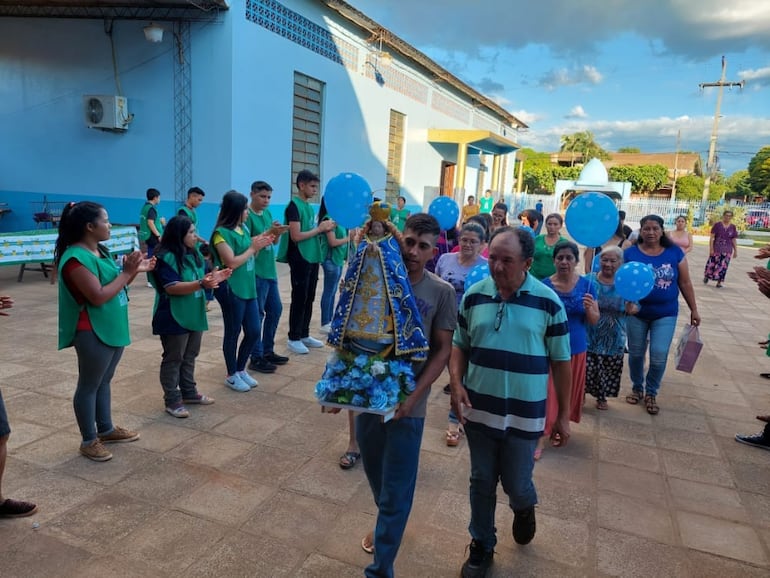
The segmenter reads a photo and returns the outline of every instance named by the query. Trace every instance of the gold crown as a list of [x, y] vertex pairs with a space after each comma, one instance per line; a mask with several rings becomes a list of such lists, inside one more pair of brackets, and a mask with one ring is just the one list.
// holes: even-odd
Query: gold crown
[[387, 202], [381, 201], [377, 201], [370, 205], [369, 211], [369, 215], [373, 221], [386, 221], [390, 219], [391, 206]]

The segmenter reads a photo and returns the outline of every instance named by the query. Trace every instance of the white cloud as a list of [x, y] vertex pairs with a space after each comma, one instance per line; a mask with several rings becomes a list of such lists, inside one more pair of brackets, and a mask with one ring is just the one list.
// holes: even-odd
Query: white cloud
[[765, 67], [760, 69], [739, 71], [738, 74], [739, 78], [745, 80], [749, 86], [766, 86], [770, 85], [770, 67]]
[[[588, 120], [575, 120], [546, 127], [539, 127], [537, 131], [522, 132], [518, 138], [520, 145], [540, 151], [559, 151], [561, 136], [587, 130], [592, 132], [597, 142], [608, 151], [614, 151], [621, 147], [638, 147], [643, 152], [672, 152], [676, 150], [677, 133], [681, 132], [680, 150], [700, 153], [705, 163], [714, 117], [706, 116], [692, 117], [688, 116], [674, 117], [661, 117], [624, 121]], [[770, 141], [770, 118], [759, 118], [747, 116], [725, 116], [720, 121], [718, 133], [717, 149], [721, 164], [728, 167], [728, 172], [745, 167], [753, 154]]]
[[523, 110], [513, 111], [512, 112], [513, 115], [529, 126], [545, 118], [545, 115], [537, 113], [521, 109]]
[[581, 105], [575, 105], [569, 112], [565, 117], [566, 118], [574, 119], [579, 118], [585, 118], [589, 117]]
[[549, 71], [542, 76], [539, 81], [539, 85], [549, 90], [554, 90], [561, 86], [565, 86], [583, 84], [598, 84], [602, 82], [604, 76], [593, 66], [585, 65], [581, 67], [574, 67], [570, 69], [564, 68], [556, 69]]

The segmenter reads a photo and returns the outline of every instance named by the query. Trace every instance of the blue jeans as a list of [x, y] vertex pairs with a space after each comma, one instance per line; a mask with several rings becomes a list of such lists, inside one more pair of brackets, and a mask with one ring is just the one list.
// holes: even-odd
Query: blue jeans
[[73, 343], [77, 355], [79, 372], [77, 386], [73, 399], [73, 407], [84, 445], [94, 441], [98, 434], [108, 434], [114, 429], [111, 417], [111, 380], [123, 353], [124, 347], [114, 347], [104, 344], [93, 331], [77, 331]]
[[257, 301], [258, 315], [262, 323], [262, 327], [261, 338], [257, 340], [250, 355], [254, 358], [259, 358], [274, 353], [274, 341], [281, 314], [283, 309], [280, 297], [277, 279], [267, 279], [256, 276]]
[[[665, 372], [668, 354], [675, 332], [677, 317], [673, 316], [650, 320], [641, 319], [635, 316], [628, 316], [626, 321], [629, 353], [629, 371], [634, 391], [647, 393], [647, 395], [656, 396], [658, 392]], [[649, 367], [645, 378], [644, 371], [645, 357], [647, 350], [648, 336], [649, 338]]]
[[331, 323], [334, 312], [335, 299], [337, 292], [339, 282], [342, 272], [342, 267], [335, 264], [331, 259], [327, 258], [322, 264], [324, 274], [323, 289], [321, 300], [321, 325], [325, 325]]
[[[223, 350], [228, 376], [245, 369], [255, 342], [259, 339], [261, 328], [257, 305], [257, 299], [241, 299], [232, 292], [228, 283], [224, 282], [215, 290], [214, 294], [222, 309], [224, 325]], [[241, 328], [243, 328], [244, 336], [238, 348], [238, 341]]]
[[363, 465], [378, 511], [374, 537], [375, 550], [373, 563], [364, 570], [367, 577], [392, 577], [394, 563], [411, 509], [417, 476], [420, 448], [425, 418], [404, 418], [383, 423], [378, 415], [363, 413], [356, 417], [356, 436], [362, 457]]
[[537, 503], [537, 496], [532, 477], [537, 439], [528, 440], [509, 434], [502, 437], [494, 437], [471, 425], [465, 428], [471, 460], [470, 493], [471, 518], [469, 529], [471, 536], [487, 550], [493, 549], [497, 543], [495, 526], [496, 490], [499, 479], [508, 498], [511, 509], [515, 512], [529, 508]]

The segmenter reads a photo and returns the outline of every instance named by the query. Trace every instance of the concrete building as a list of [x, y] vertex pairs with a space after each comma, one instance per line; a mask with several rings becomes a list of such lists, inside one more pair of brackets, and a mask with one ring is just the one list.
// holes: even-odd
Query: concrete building
[[211, 230], [222, 194], [232, 188], [246, 193], [251, 182], [260, 178], [273, 184], [276, 215], [289, 198], [294, 174], [305, 167], [320, 173], [322, 185], [341, 171], [362, 174], [377, 195], [392, 200], [403, 194], [413, 211], [426, 206], [437, 193], [453, 195], [461, 206], [465, 195], [488, 189], [508, 192], [512, 186], [517, 131], [525, 124], [356, 9], [340, 0], [233, 0], [228, 6], [225, 0], [117, 0], [107, 3], [90, 0], [0, 0], [0, 124], [0, 199], [13, 211], [0, 220], [0, 232], [34, 228], [33, 213], [74, 200], [92, 199], [105, 204], [114, 223], [135, 223], [148, 186], [162, 192], [161, 213], [170, 217], [190, 186], [198, 186], [208, 193], [199, 211], [203, 235]]

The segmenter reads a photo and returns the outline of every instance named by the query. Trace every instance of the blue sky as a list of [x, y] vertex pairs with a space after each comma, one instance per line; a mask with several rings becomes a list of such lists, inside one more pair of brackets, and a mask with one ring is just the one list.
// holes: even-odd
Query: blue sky
[[560, 135], [589, 129], [603, 148], [612, 151], [624, 146], [638, 147], [644, 152], [675, 152], [677, 132], [681, 131], [681, 150], [698, 152], [706, 162], [717, 97], [717, 88], [700, 89], [698, 84], [720, 81], [722, 56], [727, 57], [727, 81], [746, 81], [745, 89], [725, 89], [721, 109], [717, 148], [719, 167], [726, 175], [743, 168], [761, 147], [770, 144], [770, 2], [766, 0], [540, 0], [525, 2], [521, 0], [349, 0], [351, 4], [479, 91], [491, 97], [531, 127], [516, 138], [521, 145], [544, 151], [558, 151]]

